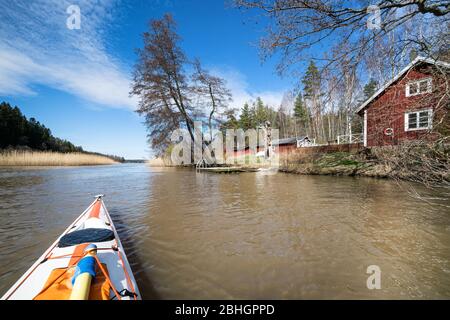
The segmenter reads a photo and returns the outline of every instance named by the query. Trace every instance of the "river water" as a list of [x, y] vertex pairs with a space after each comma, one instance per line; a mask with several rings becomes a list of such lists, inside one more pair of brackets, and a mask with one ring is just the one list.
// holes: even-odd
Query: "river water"
[[[62, 232], [92, 201], [95, 194], [106, 193], [105, 202], [115, 223], [144, 299], [301, 299], [305, 298], [350, 299], [450, 298], [450, 216], [448, 200], [442, 200], [443, 194], [431, 194], [417, 186], [416, 190], [432, 199], [432, 203], [412, 197], [410, 187], [393, 181], [363, 178], [254, 173], [232, 174], [197, 173], [189, 169], [149, 168], [141, 163], [109, 166], [60, 168], [0, 168], [0, 294], [4, 293]], [[372, 264], [381, 269], [381, 289], [368, 290], [367, 285], [367, 268]]]

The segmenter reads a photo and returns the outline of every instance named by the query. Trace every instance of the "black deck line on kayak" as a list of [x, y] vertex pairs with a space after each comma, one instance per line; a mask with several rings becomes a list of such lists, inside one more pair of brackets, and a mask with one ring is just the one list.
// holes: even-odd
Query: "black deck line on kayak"
[[61, 248], [72, 246], [84, 243], [90, 243], [110, 241], [115, 238], [114, 232], [112, 230], [100, 228], [88, 228], [71, 232], [65, 235], [59, 240], [58, 247]]

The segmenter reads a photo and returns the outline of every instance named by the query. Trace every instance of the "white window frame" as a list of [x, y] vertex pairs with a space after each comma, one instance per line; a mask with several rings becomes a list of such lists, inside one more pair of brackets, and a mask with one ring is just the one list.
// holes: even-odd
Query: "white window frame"
[[[428, 130], [432, 129], [433, 117], [433, 109], [423, 109], [421, 110], [413, 111], [409, 112], [405, 112], [404, 121], [404, 125], [405, 131], [413, 131], [424, 130]], [[421, 112], [428, 112], [428, 123], [427, 127], [419, 127], [420, 120], [420, 116], [419, 116]], [[416, 123], [416, 128], [409, 128], [409, 115], [412, 114], [416, 114], [417, 124]]]
[[364, 110], [364, 131], [363, 135], [364, 147], [367, 147], [367, 131], [368, 119], [367, 110], [368, 109]]
[[[419, 95], [432, 92], [432, 79], [431, 77], [429, 78], [425, 78], [408, 82], [406, 85], [406, 97], [416, 96]], [[420, 83], [426, 81], [427, 83], [427, 90], [423, 92], [420, 91]], [[416, 93], [410, 93], [410, 88], [412, 85], [416, 85], [418, 86], [417, 89], [418, 89]]]

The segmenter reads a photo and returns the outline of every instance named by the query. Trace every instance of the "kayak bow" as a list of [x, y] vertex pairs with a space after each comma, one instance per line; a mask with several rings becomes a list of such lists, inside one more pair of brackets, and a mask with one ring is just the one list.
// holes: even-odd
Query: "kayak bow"
[[112, 299], [122, 300], [137, 300], [141, 298], [137, 285], [116, 230], [103, 201], [103, 195], [98, 195], [95, 200], [65, 231], [45, 252], [32, 266], [8, 291], [1, 299], [6, 300], [106, 300]]

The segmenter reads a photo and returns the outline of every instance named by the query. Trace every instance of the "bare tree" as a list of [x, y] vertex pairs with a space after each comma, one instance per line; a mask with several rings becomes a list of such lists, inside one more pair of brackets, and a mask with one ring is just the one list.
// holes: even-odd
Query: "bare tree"
[[[150, 22], [148, 31], [143, 34], [144, 47], [137, 50], [138, 60], [134, 70], [131, 94], [140, 97], [137, 113], [145, 116], [146, 124], [149, 130], [149, 139], [154, 150], [160, 155], [167, 151], [171, 143], [170, 137], [173, 130], [184, 127], [188, 130], [190, 137], [194, 142], [194, 119], [202, 119], [205, 108], [209, 108], [209, 122], [210, 132], [212, 128], [212, 120], [216, 113], [226, 108], [231, 97], [230, 91], [226, 88], [225, 81], [219, 77], [213, 76], [201, 68], [199, 60], [191, 63], [179, 45], [180, 38], [176, 31], [176, 24], [171, 15], [166, 14], [162, 19], [157, 19]], [[194, 71], [191, 75], [185, 70], [193, 65]], [[206, 147], [203, 142], [202, 147]]]
[[[399, 61], [404, 55], [404, 51], [406, 47], [414, 48], [421, 54], [432, 57], [443, 50], [448, 50], [450, 1], [446, 0], [429, 1], [425, 0], [376, 0], [343, 1], [335, 0], [234, 0], [236, 6], [246, 9], [258, 9], [266, 16], [270, 18], [266, 36], [259, 42], [264, 56], [268, 56], [279, 51], [283, 57], [278, 67], [279, 72], [283, 72], [299, 62], [312, 59], [320, 60], [324, 68], [329, 67], [335, 67], [344, 59], [359, 64], [377, 45], [381, 41], [389, 41], [391, 48], [386, 54], [391, 65], [400, 65]], [[338, 54], [332, 56], [325, 54], [317, 56], [318, 49], [322, 52], [330, 52], [336, 45], [348, 40], [349, 46]], [[409, 27], [408, 32], [402, 32]], [[415, 28], [410, 27], [415, 24]]]
[[212, 123], [216, 114], [221, 113], [227, 109], [229, 104], [232, 100], [232, 96], [230, 91], [226, 86], [225, 80], [219, 77], [212, 75], [202, 68], [199, 60], [194, 60], [194, 67], [195, 70], [192, 76], [192, 80], [194, 84], [193, 90], [199, 95], [200, 103], [205, 109], [209, 110], [208, 115], [208, 123], [210, 138], [211, 142], [213, 139], [213, 127]]
[[131, 94], [139, 96], [139, 106], [137, 112], [145, 115], [147, 124], [150, 130], [149, 134], [153, 147], [159, 152], [165, 151], [169, 144], [170, 132], [175, 129], [180, 127], [181, 121], [185, 124], [192, 139], [194, 138], [193, 125], [191, 114], [194, 108], [190, 105], [191, 100], [189, 95], [190, 90], [184, 69], [184, 65], [188, 62], [186, 56], [179, 46], [180, 38], [176, 32], [176, 23], [170, 15], [166, 14], [163, 18], [151, 21], [149, 25], [149, 31], [143, 34], [144, 48], [136, 50], [139, 58], [135, 67]]

